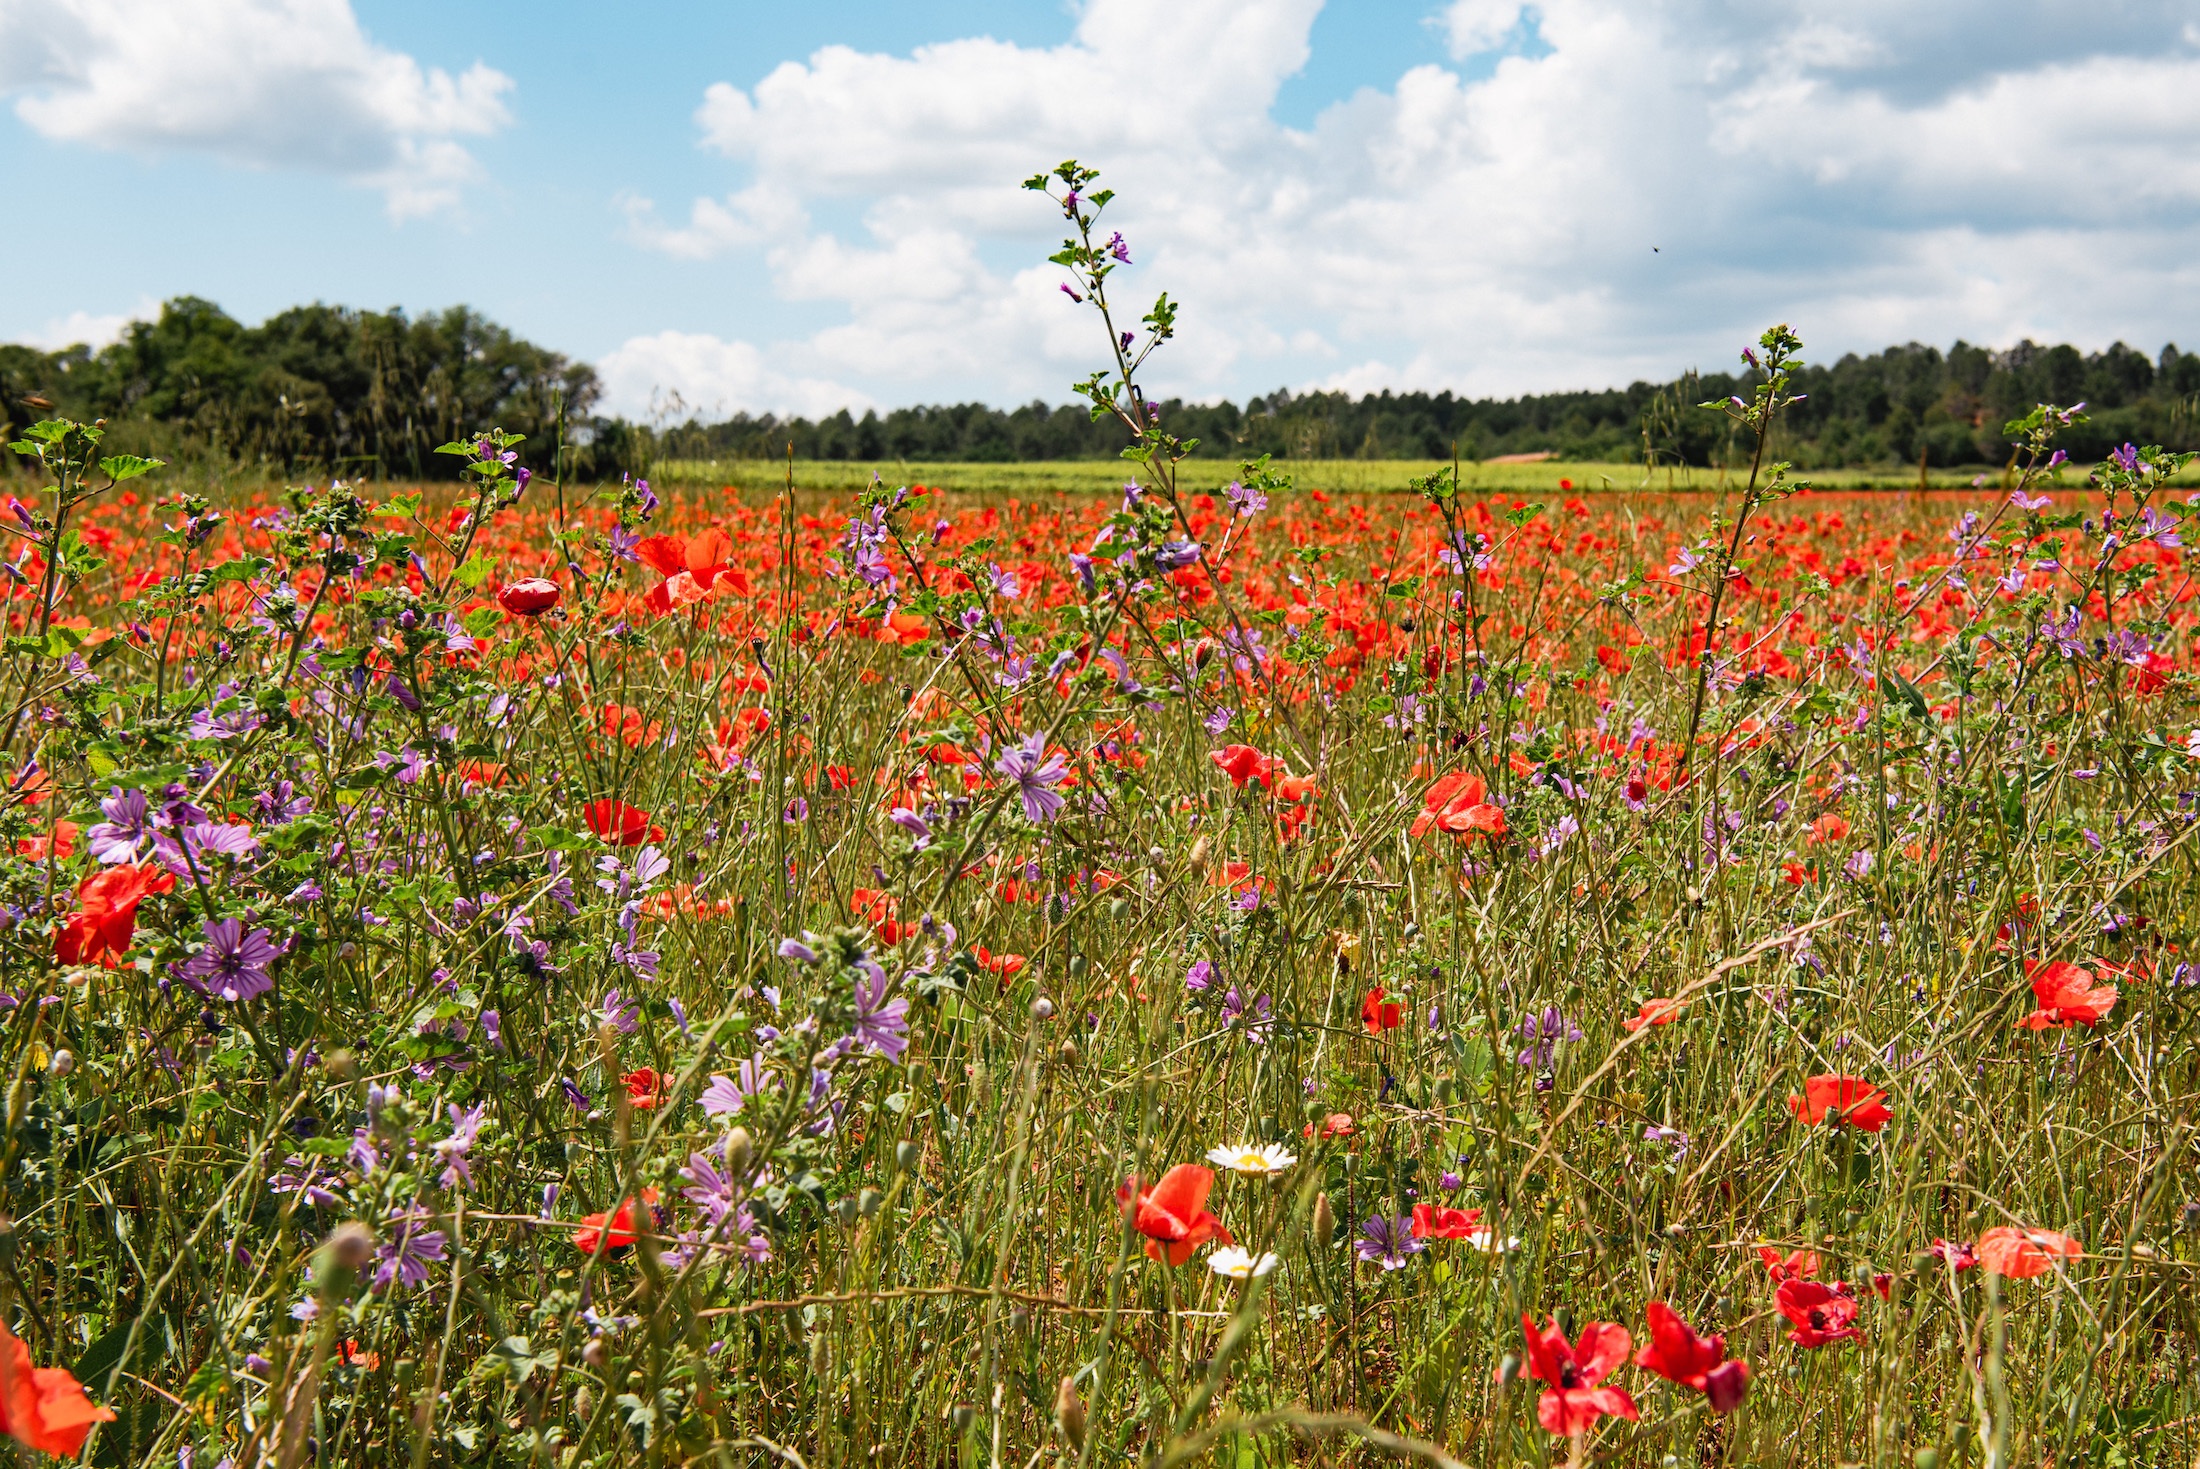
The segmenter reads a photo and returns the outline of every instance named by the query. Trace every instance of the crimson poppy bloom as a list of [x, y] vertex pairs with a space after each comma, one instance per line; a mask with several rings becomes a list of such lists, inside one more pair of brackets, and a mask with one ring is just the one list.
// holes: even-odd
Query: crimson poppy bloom
[[1228, 776], [1234, 788], [1242, 790], [1250, 780], [1265, 786], [1271, 783], [1279, 764], [1250, 745], [1232, 744], [1210, 754], [1211, 761]]
[[590, 830], [599, 838], [621, 846], [634, 846], [663, 840], [664, 834], [662, 827], [652, 824], [649, 812], [615, 799], [605, 798], [589, 803], [584, 809], [584, 818]]
[[1448, 774], [1438, 780], [1424, 796], [1424, 809], [1409, 828], [1409, 834], [1417, 837], [1433, 827], [1463, 840], [1478, 834], [1494, 838], [1506, 834], [1504, 810], [1486, 800], [1486, 785], [1479, 776], [1463, 771]]
[[1028, 965], [1026, 956], [1010, 953], [993, 953], [981, 944], [975, 951], [975, 957], [980, 968], [1005, 979], [1012, 977], [1023, 970]]
[[665, 1079], [652, 1068], [644, 1066], [628, 1073], [622, 1079], [631, 1106], [640, 1110], [653, 1110], [663, 1102], [666, 1094]]
[[2019, 1279], [2034, 1278], [2053, 1270], [2055, 1259], [2079, 1259], [2083, 1254], [2082, 1246], [2071, 1236], [2052, 1231], [2002, 1226], [1983, 1231], [1976, 1245], [1977, 1262], [1989, 1273]]
[[1369, 1032], [1378, 1036], [1402, 1023], [1402, 1003], [1385, 999], [1385, 988], [1376, 986], [1364, 995], [1360, 1012], [1363, 1022]]
[[1622, 1019], [1623, 1028], [1631, 1032], [1639, 1031], [1647, 1026], [1662, 1026], [1672, 1024], [1685, 1011], [1686, 1003], [1683, 999], [1654, 998], [1640, 1004], [1638, 1016]]
[[0, 1430], [28, 1447], [66, 1460], [78, 1457], [93, 1425], [115, 1420], [115, 1413], [92, 1403], [72, 1372], [62, 1367], [34, 1368], [28, 1347], [0, 1322]]
[[1785, 1256], [1770, 1246], [1760, 1246], [1758, 1252], [1775, 1286], [1791, 1279], [1807, 1279], [1815, 1276], [1820, 1268], [1820, 1256], [1813, 1250], [1801, 1249]]
[[1891, 1112], [1884, 1104], [1889, 1095], [1861, 1078], [1843, 1075], [1823, 1074], [1807, 1077], [1804, 1096], [1790, 1096], [1787, 1101], [1791, 1111], [1808, 1125], [1815, 1126], [1829, 1119], [1835, 1125], [1845, 1124], [1876, 1134], [1891, 1120]]
[[1463, 1209], [1423, 1204], [1413, 1205], [1411, 1231], [1417, 1238], [1465, 1239], [1474, 1234], [1483, 1212], [1478, 1209]]
[[1941, 1238], [1935, 1238], [1927, 1253], [1951, 1266], [1956, 1272], [1974, 1267], [1979, 1261], [1971, 1244], [1953, 1243]]
[[1318, 1123], [1309, 1122], [1302, 1131], [1302, 1136], [1311, 1139], [1316, 1138], [1318, 1125], [1320, 1139], [1326, 1139], [1351, 1136], [1355, 1131], [1354, 1119], [1350, 1113], [1331, 1112]]
[[1628, 1331], [1617, 1324], [1592, 1322], [1583, 1326], [1577, 1342], [1569, 1343], [1554, 1318], [1541, 1333], [1525, 1311], [1521, 1317], [1529, 1358], [1529, 1377], [1551, 1385], [1538, 1399], [1538, 1420], [1548, 1432], [1569, 1436], [1589, 1431], [1600, 1416], [1611, 1415], [1637, 1422], [1639, 1415], [1635, 1403], [1623, 1389], [1601, 1386], [1603, 1378], [1626, 1361], [1633, 1342]]
[[1664, 1302], [1654, 1300], [1646, 1310], [1652, 1341], [1635, 1356], [1635, 1365], [1677, 1384], [1705, 1394], [1715, 1413], [1733, 1412], [1746, 1395], [1750, 1371], [1745, 1362], [1727, 1359], [1723, 1335], [1700, 1336]]
[[176, 879], [164, 869], [151, 865], [120, 864], [88, 875], [78, 888], [79, 910], [69, 916], [55, 934], [56, 957], [62, 964], [98, 964], [115, 969], [133, 941], [135, 914], [144, 896], [172, 891]]
[[[634, 1244], [639, 1232], [637, 1201], [631, 1197], [623, 1200], [614, 1211], [593, 1213], [583, 1217], [574, 1236], [574, 1245], [585, 1255], [598, 1255], [627, 1248]], [[644, 1188], [639, 1202], [652, 1208], [657, 1202], [659, 1193], [653, 1188]]]
[[526, 618], [537, 617], [555, 608], [561, 600], [562, 592], [557, 583], [546, 578], [532, 577], [507, 584], [498, 591], [496, 598], [498, 605], [509, 614]]
[[1863, 1332], [1854, 1324], [1861, 1310], [1858, 1302], [1847, 1293], [1844, 1283], [1829, 1286], [1816, 1280], [1792, 1279], [1782, 1284], [1776, 1293], [1775, 1305], [1793, 1325], [1788, 1338], [1802, 1348], [1813, 1349], [1844, 1340], [1862, 1340]]
[[1167, 1263], [1173, 1266], [1187, 1262], [1198, 1245], [1215, 1239], [1227, 1245], [1233, 1238], [1218, 1218], [1206, 1209], [1206, 1202], [1215, 1181], [1214, 1171], [1198, 1164], [1181, 1164], [1168, 1169], [1154, 1189], [1146, 1193], [1134, 1175], [1118, 1190], [1118, 1197], [1138, 1232], [1147, 1237], [1146, 1252], [1150, 1259], [1163, 1260], [1165, 1246]]
[[2042, 966], [2028, 961], [2028, 975], [2039, 1007], [2019, 1022], [2020, 1027], [2037, 1031], [2052, 1028], [2068, 1028], [2075, 1025], [2094, 1026], [2104, 1018], [2117, 1001], [2120, 992], [2114, 984], [2097, 983], [2093, 972], [2062, 960]]
[[738, 593], [746, 591], [746, 577], [725, 565], [733, 546], [727, 533], [714, 527], [687, 538], [671, 535], [658, 535], [644, 539], [633, 548], [637, 557], [665, 578], [645, 595], [645, 605], [658, 615], [704, 600], [720, 589]]
[[1828, 812], [1813, 821], [1806, 830], [1806, 840], [1812, 843], [1828, 843], [1842, 841], [1851, 834], [1851, 823], [1838, 813]]

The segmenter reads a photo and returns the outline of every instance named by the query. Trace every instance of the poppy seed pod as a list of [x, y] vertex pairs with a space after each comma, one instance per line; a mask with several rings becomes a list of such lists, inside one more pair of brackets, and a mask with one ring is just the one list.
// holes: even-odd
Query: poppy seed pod
[[496, 595], [497, 604], [509, 614], [529, 618], [537, 617], [558, 606], [563, 593], [556, 583], [545, 578], [531, 577], [507, 584]]

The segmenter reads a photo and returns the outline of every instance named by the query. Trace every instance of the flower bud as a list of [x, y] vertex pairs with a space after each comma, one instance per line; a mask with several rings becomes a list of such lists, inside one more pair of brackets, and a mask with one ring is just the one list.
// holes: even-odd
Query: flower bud
[[589, 1385], [583, 1384], [574, 1394], [573, 1405], [576, 1418], [584, 1423], [592, 1418], [595, 1405], [595, 1396]]
[[1327, 1193], [1317, 1193], [1312, 1210], [1310, 1225], [1316, 1247], [1326, 1246], [1334, 1234], [1335, 1226], [1334, 1215]]
[[1056, 1425], [1064, 1441], [1072, 1451], [1082, 1451], [1086, 1425], [1086, 1408], [1076, 1390], [1074, 1377], [1065, 1376], [1060, 1380], [1055, 1402]]
[[913, 1140], [905, 1140], [897, 1144], [895, 1154], [896, 1169], [906, 1170], [914, 1166], [921, 1156], [921, 1146]]
[[496, 599], [500, 607], [509, 614], [529, 618], [537, 617], [557, 606], [563, 593], [556, 583], [543, 578], [531, 577], [508, 584], [497, 593]]
[[1051, 1019], [1056, 1011], [1052, 1000], [1043, 994], [1032, 999], [1030, 1006], [1030, 1014], [1035, 1021], [1045, 1021]]
[[751, 1160], [754, 1142], [746, 1128], [736, 1126], [728, 1135], [725, 1145], [725, 1157], [729, 1173], [737, 1177], [745, 1174]]
[[958, 1433], [968, 1432], [975, 1420], [977, 1410], [973, 1403], [959, 1402], [952, 1406], [950, 1413], [951, 1420]]
[[48, 1065], [49, 1073], [56, 1078], [67, 1077], [75, 1068], [75, 1059], [72, 1052], [66, 1049], [61, 1049], [53, 1053]]

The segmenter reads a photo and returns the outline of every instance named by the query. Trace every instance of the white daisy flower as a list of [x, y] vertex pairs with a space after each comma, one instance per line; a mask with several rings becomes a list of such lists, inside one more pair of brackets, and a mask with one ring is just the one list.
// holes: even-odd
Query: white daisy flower
[[1280, 1264], [1280, 1257], [1273, 1253], [1264, 1253], [1257, 1257], [1240, 1247], [1226, 1246], [1215, 1249], [1207, 1259], [1211, 1271], [1219, 1276], [1240, 1280], [1267, 1275]]
[[1468, 1244], [1474, 1249], [1483, 1253], [1512, 1253], [1520, 1249], [1521, 1241], [1519, 1237], [1501, 1237], [1486, 1227], [1476, 1227], [1466, 1237]]
[[1261, 1146], [1248, 1143], [1234, 1146], [1219, 1146], [1210, 1150], [1206, 1156], [1216, 1166], [1250, 1176], [1264, 1176], [1282, 1172], [1296, 1162], [1296, 1156], [1280, 1145], [1273, 1144]]

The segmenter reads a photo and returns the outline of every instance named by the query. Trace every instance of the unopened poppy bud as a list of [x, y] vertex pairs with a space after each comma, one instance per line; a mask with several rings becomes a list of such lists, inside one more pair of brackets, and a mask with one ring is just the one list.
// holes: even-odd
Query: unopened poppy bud
[[976, 1415], [976, 1405], [960, 1401], [952, 1406], [950, 1415], [952, 1423], [958, 1432], [967, 1432], [974, 1423]]
[[603, 1369], [608, 1359], [607, 1349], [602, 1337], [591, 1337], [581, 1351], [582, 1360], [592, 1369], [599, 1371]]
[[837, 1213], [843, 1225], [853, 1225], [859, 1215], [859, 1200], [854, 1196], [844, 1196], [837, 1205]]
[[557, 606], [561, 597], [561, 590], [556, 583], [543, 578], [535, 577], [520, 580], [506, 585], [498, 593], [496, 599], [500, 607], [509, 614], [530, 618], [539, 616]]
[[866, 1218], [876, 1215], [882, 1206], [883, 1196], [880, 1190], [874, 1187], [866, 1187], [860, 1191], [857, 1200], [857, 1207], [859, 1215]]
[[1203, 835], [1195, 841], [1189, 855], [1190, 865], [1195, 869], [1204, 868], [1210, 848], [1209, 838]]
[[1064, 1038], [1056, 1054], [1063, 1065], [1075, 1065], [1079, 1059], [1080, 1053], [1073, 1039]]
[[1046, 995], [1039, 995], [1032, 1000], [1030, 1006], [1030, 1014], [1035, 1021], [1046, 1021], [1053, 1017], [1055, 1010], [1053, 1002]]
[[1055, 1403], [1056, 1424], [1064, 1440], [1073, 1451], [1082, 1451], [1086, 1424], [1086, 1408], [1076, 1390], [1074, 1378], [1066, 1376], [1060, 1380]]
[[1215, 655], [1215, 642], [1210, 638], [1201, 638], [1195, 646], [1194, 653], [1194, 668], [1202, 671]]
[[584, 1422], [592, 1418], [595, 1404], [595, 1396], [589, 1385], [583, 1384], [574, 1394], [573, 1405], [576, 1418]]
[[74, 1054], [65, 1048], [54, 1052], [48, 1064], [49, 1073], [56, 1078], [66, 1077], [73, 1071], [75, 1064]]
[[1110, 901], [1109, 909], [1111, 918], [1120, 920], [1127, 915], [1130, 909], [1130, 904], [1128, 900], [1123, 898], [1117, 898]]
[[897, 1168], [903, 1170], [913, 1167], [921, 1156], [921, 1148], [915, 1141], [905, 1140], [897, 1144], [895, 1156]]
[[747, 1129], [736, 1126], [728, 1135], [725, 1145], [725, 1156], [729, 1173], [736, 1176], [745, 1173], [750, 1162], [753, 1149], [753, 1141]]
[[360, 1221], [346, 1221], [331, 1234], [323, 1248], [324, 1259], [331, 1271], [342, 1276], [354, 1275], [366, 1265], [372, 1257], [377, 1242], [371, 1227]]
[[1748, 1394], [1749, 1370], [1746, 1363], [1736, 1358], [1720, 1364], [1706, 1373], [1705, 1386], [1706, 1398], [1713, 1411], [1720, 1414], [1730, 1413], [1740, 1406]]
[[1319, 1193], [1316, 1197], [1312, 1210], [1311, 1227], [1316, 1246], [1326, 1245], [1334, 1235], [1335, 1224], [1333, 1211], [1327, 1193]]

